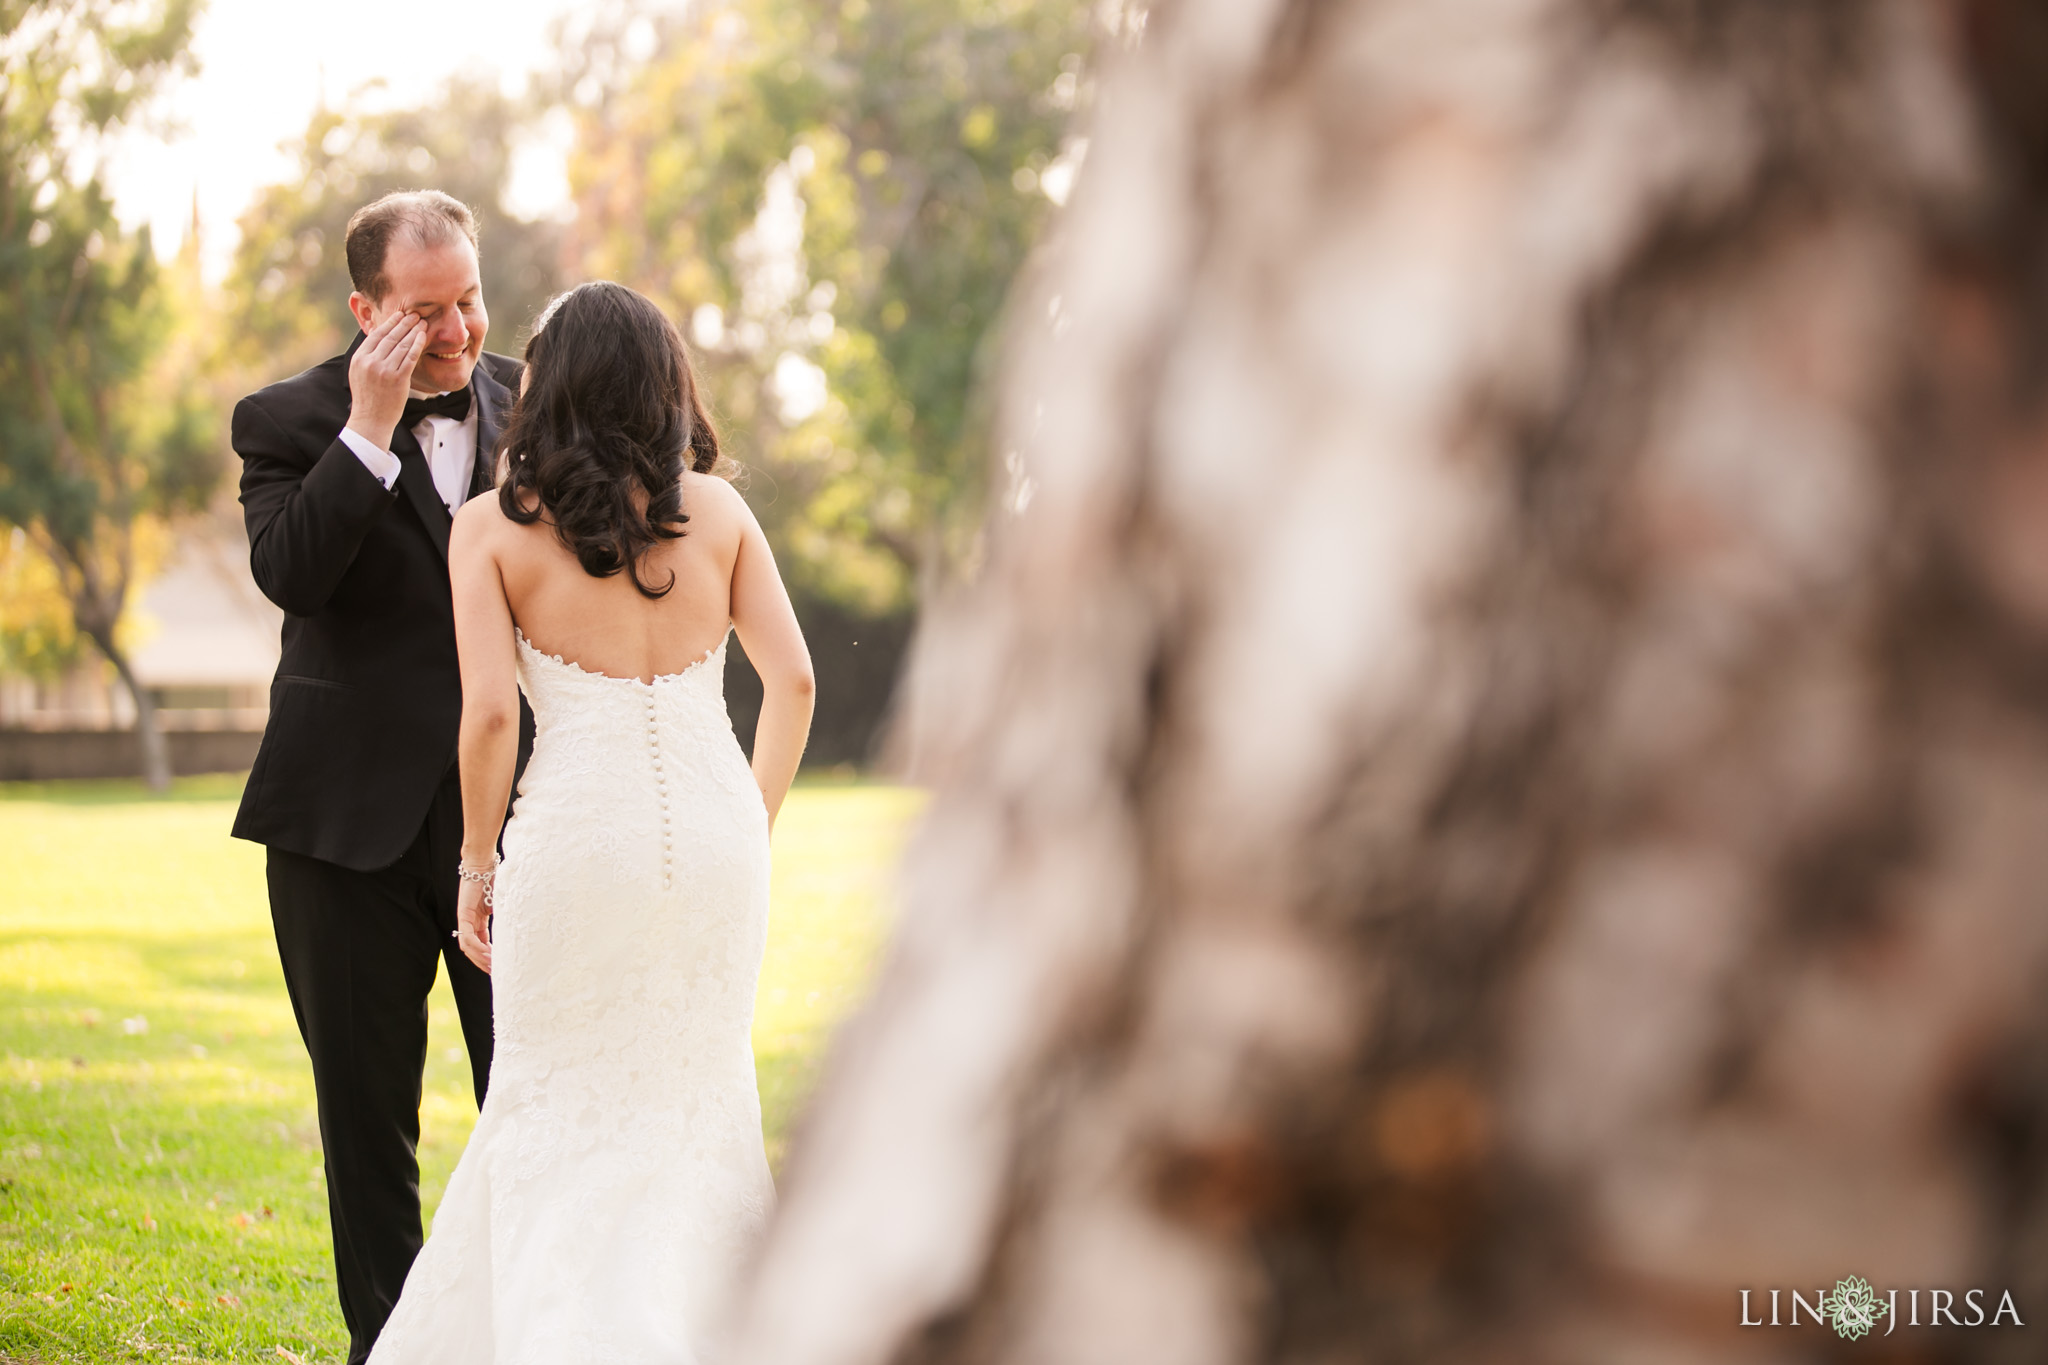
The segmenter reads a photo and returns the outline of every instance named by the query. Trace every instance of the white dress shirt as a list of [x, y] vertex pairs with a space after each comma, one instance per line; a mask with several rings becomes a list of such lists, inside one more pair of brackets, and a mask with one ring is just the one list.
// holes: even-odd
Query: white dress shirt
[[[453, 515], [466, 499], [473, 475], [477, 438], [478, 409], [473, 398], [469, 413], [462, 419], [437, 416], [425, 416], [412, 431], [427, 460], [436, 491]], [[366, 468], [388, 490], [394, 487], [402, 464], [398, 456], [380, 447], [346, 426], [339, 436]]]

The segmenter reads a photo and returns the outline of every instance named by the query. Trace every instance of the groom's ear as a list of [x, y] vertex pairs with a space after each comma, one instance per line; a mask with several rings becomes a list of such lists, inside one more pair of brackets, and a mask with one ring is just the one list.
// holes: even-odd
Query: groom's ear
[[352, 292], [349, 297], [348, 304], [351, 312], [357, 321], [362, 332], [366, 333], [374, 326], [375, 312], [375, 305], [364, 295], [359, 292]]

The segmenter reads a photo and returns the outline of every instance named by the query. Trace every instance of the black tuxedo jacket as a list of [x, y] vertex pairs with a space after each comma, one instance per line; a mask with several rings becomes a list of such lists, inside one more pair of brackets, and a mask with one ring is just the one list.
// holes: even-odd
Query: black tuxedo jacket
[[[453, 766], [462, 702], [446, 553], [452, 517], [436, 492], [426, 460], [408, 430], [393, 435], [402, 471], [388, 493], [339, 436], [351, 408], [347, 366], [361, 335], [347, 352], [243, 399], [233, 413], [230, 440], [244, 464], [240, 487], [256, 584], [286, 613], [269, 717], [233, 828], [233, 835], [366, 872], [395, 863], [419, 832], [435, 790]], [[469, 496], [491, 490], [497, 440], [509, 413], [520, 362], [487, 353], [472, 373], [478, 447]], [[532, 719], [523, 702], [519, 765], [531, 751]]]

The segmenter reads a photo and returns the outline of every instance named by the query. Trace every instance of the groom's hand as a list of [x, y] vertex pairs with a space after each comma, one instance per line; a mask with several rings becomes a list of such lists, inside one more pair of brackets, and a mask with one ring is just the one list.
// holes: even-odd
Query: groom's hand
[[412, 373], [424, 349], [428, 331], [418, 314], [398, 311], [374, 325], [351, 360], [349, 372], [352, 405], [347, 427], [388, 451], [409, 394]]

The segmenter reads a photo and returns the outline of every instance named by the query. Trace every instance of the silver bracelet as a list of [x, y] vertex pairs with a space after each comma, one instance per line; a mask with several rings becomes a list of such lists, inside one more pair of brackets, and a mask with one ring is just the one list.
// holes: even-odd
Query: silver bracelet
[[458, 863], [458, 876], [461, 881], [480, 883], [484, 888], [484, 904], [488, 907], [493, 905], [493, 881], [497, 863], [503, 859], [497, 859], [491, 868], [484, 870], [477, 870]]

